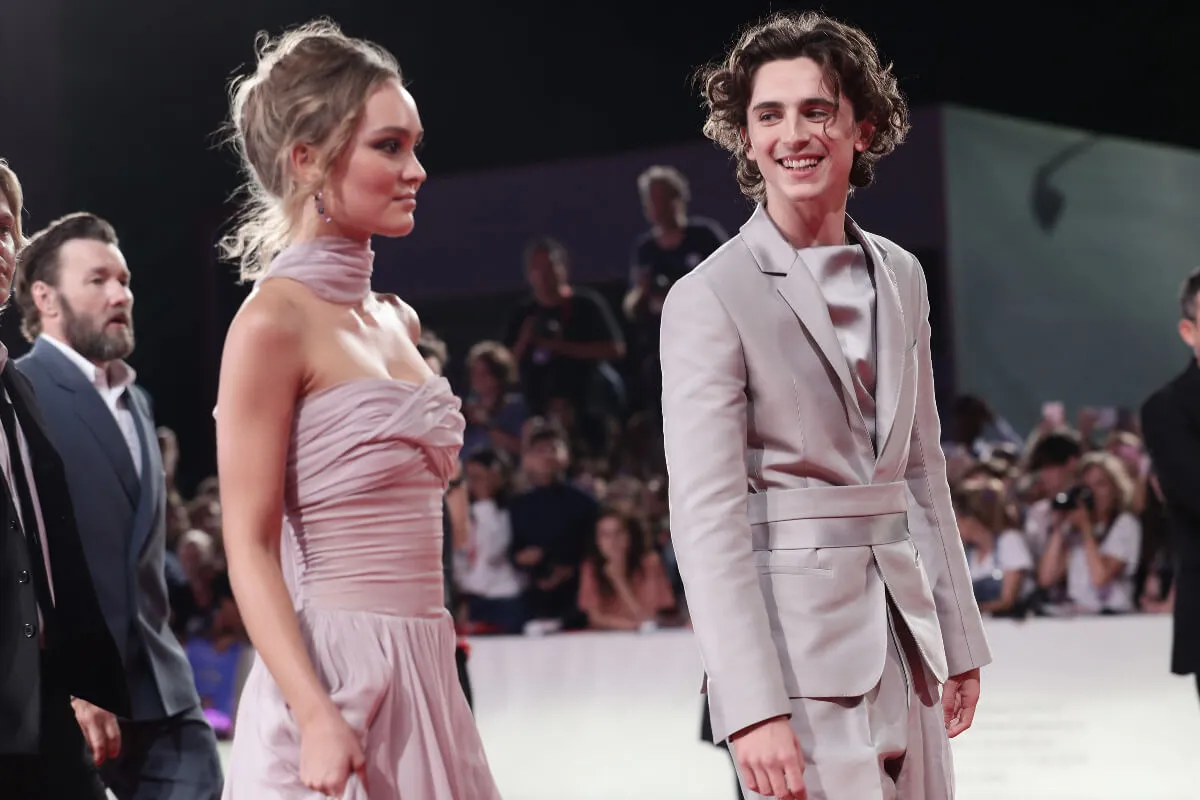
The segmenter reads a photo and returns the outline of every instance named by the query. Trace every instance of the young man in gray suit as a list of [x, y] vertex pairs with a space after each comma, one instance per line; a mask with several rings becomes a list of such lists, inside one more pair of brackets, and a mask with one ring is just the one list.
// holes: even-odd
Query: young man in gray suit
[[111, 225], [93, 215], [79, 212], [57, 220], [32, 238], [18, 259], [15, 294], [23, 316], [22, 331], [35, 347], [16, 364], [34, 386], [52, 441], [65, 461], [68, 486], [88, 566], [97, 588], [100, 608], [122, 655], [132, 706], [130, 718], [119, 720], [83, 700], [74, 701], [75, 712], [105, 783], [120, 800], [217, 800], [223, 781], [214, 734], [202, 711], [187, 657], [170, 629], [164, 567], [166, 486], [148, 395], [134, 384], [135, 374], [124, 360], [134, 348], [130, 275]]
[[908, 127], [906, 103], [866, 34], [818, 14], [781, 14], [746, 30], [724, 61], [702, 73], [708, 115], [704, 133], [735, 154], [740, 188], [758, 205], [741, 232], [671, 288], [662, 313], [663, 413], [670, 484], [671, 530], [704, 667], [714, 737], [730, 741], [747, 795], [816, 800], [938, 800], [954, 796], [949, 739], [970, 727], [979, 695], [979, 669], [991, 659], [951, 504], [934, 395], [927, 287], [917, 259], [894, 243], [864, 231], [845, 213], [849, 190], [870, 184], [876, 162], [902, 140]]

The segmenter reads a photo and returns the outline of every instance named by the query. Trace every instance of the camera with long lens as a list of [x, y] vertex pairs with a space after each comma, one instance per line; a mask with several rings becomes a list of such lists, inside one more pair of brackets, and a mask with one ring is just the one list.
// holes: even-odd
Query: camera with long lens
[[1094, 496], [1090, 489], [1083, 485], [1077, 485], [1057, 494], [1052, 501], [1053, 510], [1066, 512], [1073, 511], [1081, 507], [1085, 508], [1089, 511], [1094, 510]]

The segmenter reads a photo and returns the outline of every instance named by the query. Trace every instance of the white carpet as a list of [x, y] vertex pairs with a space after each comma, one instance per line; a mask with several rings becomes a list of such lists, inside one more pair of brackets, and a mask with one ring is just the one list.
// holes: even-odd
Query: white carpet
[[[989, 623], [988, 631], [996, 662], [984, 670], [983, 699], [974, 728], [954, 742], [959, 798], [966, 800], [1195, 800], [1200, 794], [1194, 766], [1200, 749], [1200, 703], [1194, 681], [1167, 674], [1171, 621], [1163, 616]], [[700, 708], [698, 659], [689, 633], [668, 632], [642, 636], [618, 634], [574, 634], [542, 639], [474, 639], [471, 669], [476, 698], [476, 714], [496, 779], [506, 800], [728, 800], [733, 797], [733, 776], [725, 753], [698, 741]]]

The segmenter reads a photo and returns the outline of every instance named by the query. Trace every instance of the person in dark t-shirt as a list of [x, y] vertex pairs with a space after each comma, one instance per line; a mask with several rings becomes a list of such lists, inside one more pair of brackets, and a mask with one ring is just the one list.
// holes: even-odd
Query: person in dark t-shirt
[[575, 408], [581, 425], [590, 436], [600, 434], [605, 417], [620, 414], [624, 407], [624, 382], [611, 363], [624, 357], [625, 350], [624, 336], [608, 303], [601, 295], [587, 288], [573, 286], [569, 281], [566, 249], [558, 242], [545, 236], [534, 241], [526, 248], [525, 265], [532, 296], [517, 307], [509, 319], [504, 341], [518, 363], [525, 399], [531, 415], [545, 415], [550, 398], [567, 398]]
[[631, 325], [633, 359], [641, 406], [656, 409], [659, 401], [658, 333], [662, 305], [671, 286], [721, 246], [729, 238], [722, 227], [712, 220], [687, 215], [690, 190], [687, 180], [677, 169], [667, 166], [652, 166], [638, 177], [638, 186], [644, 212], [651, 228], [637, 238], [633, 250], [629, 290], [623, 302], [623, 310]]
[[530, 620], [554, 620], [569, 629], [586, 627], [586, 619], [577, 607], [579, 571], [595, 528], [600, 506], [592, 496], [563, 479], [570, 458], [567, 443], [562, 431], [552, 424], [540, 421], [534, 423], [527, 437], [521, 465], [530, 487], [509, 501], [509, 509], [512, 531], [511, 552], [514, 564], [524, 577], [527, 587], [523, 597]]

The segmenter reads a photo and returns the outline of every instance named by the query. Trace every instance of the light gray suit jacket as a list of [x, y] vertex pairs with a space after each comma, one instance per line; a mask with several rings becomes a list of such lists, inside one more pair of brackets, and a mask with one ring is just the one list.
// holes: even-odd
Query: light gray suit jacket
[[849, 370], [826, 305], [813, 275], [760, 206], [737, 235], [671, 288], [662, 312], [661, 345], [664, 420], [672, 537], [704, 666], [714, 737], [718, 741], [761, 720], [791, 713], [790, 697], [853, 697], [869, 692], [882, 676], [887, 644], [886, 589], [912, 632], [930, 672], [939, 682], [991, 661], [951, 503], [934, 394], [926, 282], [917, 258], [886, 239], [862, 231], [848, 218], [848, 229], [864, 245], [875, 272], [877, 353], [876, 411], [878, 456], [856, 398]]

